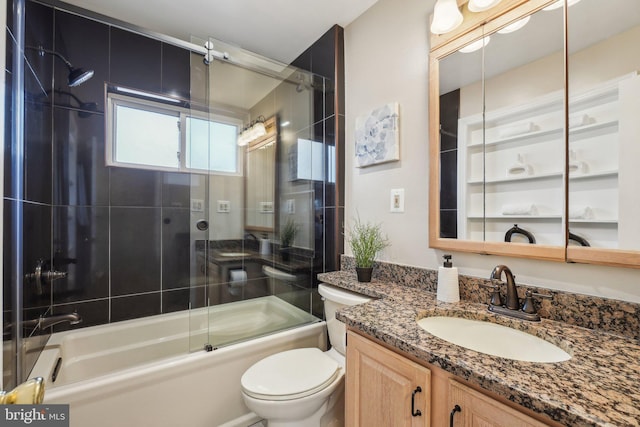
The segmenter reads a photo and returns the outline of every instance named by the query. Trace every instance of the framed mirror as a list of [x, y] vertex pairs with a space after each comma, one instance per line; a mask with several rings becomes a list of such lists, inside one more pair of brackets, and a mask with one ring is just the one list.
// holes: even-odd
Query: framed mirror
[[568, 122], [569, 175], [568, 186], [568, 219], [569, 237], [567, 249], [567, 261], [640, 267], [640, 195], [637, 188], [640, 177], [637, 162], [640, 157], [640, 145], [637, 140], [640, 133], [638, 114], [640, 110], [640, 57], [637, 46], [640, 42], [640, 2], [633, 0], [610, 0], [604, 4], [597, 0], [581, 0], [567, 8], [568, 43], [568, 89], [569, 93]]
[[274, 116], [264, 122], [266, 132], [264, 136], [250, 142], [247, 147], [245, 169], [245, 230], [263, 232], [273, 232], [275, 227], [276, 209], [276, 165], [278, 140], [277, 123], [276, 117]]
[[529, 1], [513, 9], [513, 2], [490, 19], [472, 14], [463, 7], [465, 19], [478, 19], [478, 28], [432, 50], [430, 57], [430, 120], [440, 126], [430, 126], [430, 174], [430, 245], [436, 248], [557, 260], [564, 260], [565, 230], [564, 223], [564, 160], [565, 154], [564, 131], [564, 51], [563, 34], [564, 22], [562, 8], [544, 10], [552, 1]]

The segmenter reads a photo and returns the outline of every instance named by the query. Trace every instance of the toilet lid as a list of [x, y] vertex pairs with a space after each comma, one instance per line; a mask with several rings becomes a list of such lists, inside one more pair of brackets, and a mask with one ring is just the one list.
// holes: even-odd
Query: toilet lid
[[316, 348], [304, 348], [286, 351], [269, 356], [250, 367], [243, 375], [241, 379], [241, 385], [244, 392], [248, 395], [257, 399], [270, 400], [292, 400], [313, 394], [323, 389], [340, 375], [341, 367], [335, 360], [326, 355], [320, 350]]

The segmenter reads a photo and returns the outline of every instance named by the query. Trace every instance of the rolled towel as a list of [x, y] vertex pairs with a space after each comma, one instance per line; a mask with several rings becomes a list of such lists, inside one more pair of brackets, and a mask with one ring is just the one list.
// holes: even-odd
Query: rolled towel
[[498, 129], [498, 136], [501, 138], [505, 138], [518, 135], [527, 133], [535, 131], [535, 126], [533, 122], [528, 122], [502, 127]]
[[588, 165], [586, 162], [582, 161], [571, 160], [569, 163], [569, 171], [576, 174], [587, 173], [588, 171]]
[[520, 163], [518, 162], [513, 164], [507, 169], [507, 176], [532, 175], [533, 170], [531, 166], [531, 165], [524, 163]]
[[575, 207], [570, 209], [569, 212], [569, 218], [572, 219], [593, 219], [594, 217], [593, 210], [588, 206], [584, 206], [586, 207]]
[[535, 204], [506, 204], [502, 206], [502, 214], [505, 215], [537, 215], [537, 209]]
[[510, 165], [507, 169], [507, 176], [530, 175], [532, 174], [533, 170], [530, 164], [526, 163], [525, 164], [524, 155], [518, 153], [517, 161]]

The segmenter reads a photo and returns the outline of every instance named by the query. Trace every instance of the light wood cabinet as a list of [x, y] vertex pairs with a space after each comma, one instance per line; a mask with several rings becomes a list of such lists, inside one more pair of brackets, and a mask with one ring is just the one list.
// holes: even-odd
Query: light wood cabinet
[[430, 389], [431, 379], [429, 369], [399, 355], [371, 341], [348, 331], [347, 347], [346, 390], [346, 425], [350, 427], [430, 427]]
[[[561, 425], [497, 396], [493, 396], [474, 385], [469, 384], [436, 366], [416, 362], [350, 330], [347, 334], [346, 379], [345, 401], [346, 405], [345, 425], [351, 427], [380, 427], [425, 426], [444, 427], [448, 426], [463, 427], [556, 427]], [[456, 405], [461, 409], [451, 417], [451, 412]], [[419, 409], [421, 416], [412, 416]], [[414, 392], [419, 386], [422, 392]]]
[[453, 423], [451, 427], [546, 427], [547, 424], [542, 423], [491, 398], [454, 380], [449, 380], [449, 400], [451, 409], [455, 408], [460, 410], [454, 410], [452, 419]]

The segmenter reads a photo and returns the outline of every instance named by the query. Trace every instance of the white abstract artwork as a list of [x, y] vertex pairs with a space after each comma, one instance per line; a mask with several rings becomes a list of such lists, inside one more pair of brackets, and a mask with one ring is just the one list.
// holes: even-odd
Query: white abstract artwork
[[355, 129], [355, 147], [356, 167], [365, 167], [382, 163], [399, 160], [399, 104], [396, 101], [377, 108], [370, 112], [356, 118]]

